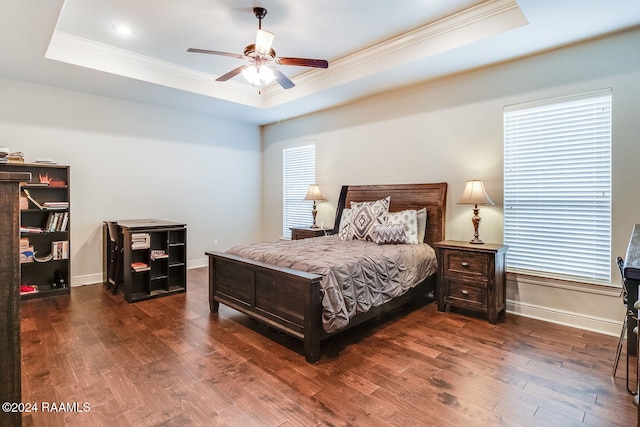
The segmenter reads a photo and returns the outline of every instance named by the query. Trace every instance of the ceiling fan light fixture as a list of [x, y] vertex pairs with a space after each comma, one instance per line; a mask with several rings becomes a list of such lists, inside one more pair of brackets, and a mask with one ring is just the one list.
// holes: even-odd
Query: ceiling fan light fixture
[[248, 82], [252, 84], [252, 85], [259, 84], [260, 80], [257, 68], [253, 65], [249, 65], [251, 66], [248, 66], [242, 70], [242, 74]]
[[260, 29], [257, 30], [255, 49], [256, 53], [263, 55], [269, 55], [272, 47], [275, 35], [267, 31]]
[[275, 76], [274, 72], [269, 66], [265, 65], [261, 65], [258, 70], [258, 74], [260, 78], [264, 83], [265, 85], [270, 83], [274, 81], [275, 80]]
[[188, 48], [187, 52], [201, 53], [225, 56], [248, 60], [251, 65], [242, 65], [217, 78], [216, 81], [225, 82], [241, 73], [249, 83], [255, 86], [268, 85], [275, 80], [284, 89], [290, 89], [296, 85], [274, 65], [274, 64], [321, 68], [328, 68], [328, 61], [321, 59], [316, 59], [289, 57], [278, 57], [272, 46], [275, 37], [273, 33], [263, 30], [261, 24], [267, 13], [267, 9], [260, 7], [254, 7], [253, 10], [256, 17], [259, 21], [255, 44], [250, 44], [245, 47], [243, 55], [239, 55], [231, 53], [204, 49]]
[[254, 65], [250, 65], [242, 70], [242, 74], [248, 82], [255, 86], [267, 85], [275, 80], [275, 75], [272, 69], [266, 65], [262, 65], [258, 68]]

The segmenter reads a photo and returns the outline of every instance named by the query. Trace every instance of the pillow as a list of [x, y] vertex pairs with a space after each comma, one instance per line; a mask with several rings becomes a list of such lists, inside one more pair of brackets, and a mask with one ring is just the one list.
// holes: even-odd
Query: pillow
[[423, 208], [417, 211], [418, 229], [418, 241], [419, 243], [423, 243], [425, 238], [426, 230], [427, 212], [426, 208]]
[[341, 240], [349, 240], [350, 229], [350, 225], [352, 220], [352, 213], [351, 209], [347, 208], [343, 209], [340, 221], [339, 226], [338, 234]]
[[398, 225], [403, 226], [407, 237], [407, 242], [411, 244], [415, 244], [419, 243], [418, 238], [418, 231], [417, 210], [405, 210], [398, 212], [391, 212], [385, 215], [385, 224], [390, 225]]
[[352, 217], [349, 234], [351, 239], [373, 241], [372, 235], [373, 227], [377, 224], [383, 224], [384, 215], [388, 212], [390, 197], [384, 199], [367, 202], [351, 202]]
[[404, 244], [408, 243], [407, 237], [404, 225], [397, 225], [379, 224], [374, 226], [372, 234], [374, 242], [379, 245], [388, 244]]

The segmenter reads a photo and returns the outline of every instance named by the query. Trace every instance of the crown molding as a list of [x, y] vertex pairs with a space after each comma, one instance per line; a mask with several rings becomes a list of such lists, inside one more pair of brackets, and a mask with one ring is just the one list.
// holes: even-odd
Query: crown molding
[[54, 31], [45, 55], [46, 58], [169, 87], [266, 110], [310, 95], [398, 67], [519, 27], [528, 23], [515, 0], [489, 0], [480, 4], [402, 34], [363, 50], [331, 62], [328, 69], [313, 69], [290, 79], [297, 85], [286, 91], [276, 84], [272, 84], [260, 91], [244, 83], [215, 81], [217, 76], [60, 31]]
[[80, 66], [135, 79], [217, 98], [254, 107], [262, 108], [263, 102], [256, 89], [250, 86], [233, 82], [216, 82], [217, 76], [137, 53], [59, 31], [55, 31], [45, 54], [45, 58]]
[[[397, 36], [345, 57], [330, 62], [329, 69], [313, 69], [292, 79], [297, 86], [286, 92], [270, 87], [264, 90], [267, 108], [297, 99], [315, 92], [333, 87], [359, 79], [366, 75], [370, 75], [413, 62], [480, 40], [487, 37], [505, 32], [529, 24], [515, 0], [489, 0], [485, 2]], [[300, 92], [293, 97], [293, 91]]]

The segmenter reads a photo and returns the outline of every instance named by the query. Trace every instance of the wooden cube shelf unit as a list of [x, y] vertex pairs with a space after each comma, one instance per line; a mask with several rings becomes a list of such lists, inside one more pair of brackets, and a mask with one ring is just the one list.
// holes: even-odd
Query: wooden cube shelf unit
[[[122, 252], [118, 255], [113, 252], [108, 235], [107, 225], [104, 226], [105, 257], [104, 266], [104, 282], [117, 281], [125, 299], [129, 303], [173, 294], [186, 292], [187, 285], [186, 278], [186, 224], [152, 219], [113, 221], [117, 224], [118, 238], [121, 242]], [[116, 256], [120, 256], [117, 262], [121, 264], [119, 278], [108, 277], [111, 270], [109, 266]]]

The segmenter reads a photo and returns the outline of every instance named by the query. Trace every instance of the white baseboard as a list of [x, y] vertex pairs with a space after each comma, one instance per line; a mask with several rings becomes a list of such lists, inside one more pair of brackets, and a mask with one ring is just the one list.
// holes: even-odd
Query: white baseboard
[[187, 263], [187, 268], [190, 269], [204, 267], [208, 266], [208, 258], [200, 258], [202, 259], [188, 260]]
[[[572, 327], [591, 331], [613, 336], [619, 336], [622, 325], [622, 320], [618, 322], [593, 316], [588, 316], [583, 314], [561, 310], [514, 301], [507, 300], [507, 312], [513, 314]], [[81, 276], [75, 276], [71, 278], [71, 287], [102, 283], [103, 277], [103, 273], [97, 273]], [[188, 269], [204, 267], [208, 266], [208, 258], [189, 260], [186, 265]]]
[[623, 321], [617, 322], [610, 320], [582, 314], [519, 302], [507, 300], [507, 312], [510, 313], [553, 323], [563, 325], [613, 336], [619, 336]]
[[71, 276], [71, 287], [89, 285], [97, 284], [103, 282], [103, 276], [102, 271], [101, 273], [97, 273], [80, 276]]

